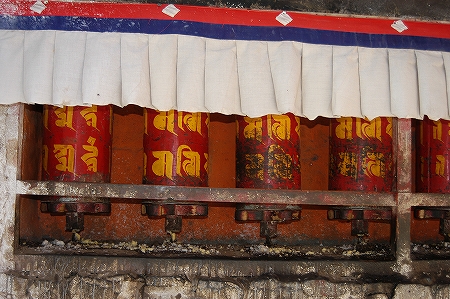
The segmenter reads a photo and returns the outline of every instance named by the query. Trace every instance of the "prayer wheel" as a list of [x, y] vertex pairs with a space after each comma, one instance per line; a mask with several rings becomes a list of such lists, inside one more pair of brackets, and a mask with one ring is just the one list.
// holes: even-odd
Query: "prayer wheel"
[[68, 107], [45, 106], [44, 111], [43, 158], [43, 180], [49, 180], [87, 182], [110, 182], [111, 139], [111, 123], [112, 111], [110, 106], [98, 106], [84, 107], [80, 106]]
[[237, 119], [237, 137], [236, 154], [237, 169], [236, 186], [242, 188], [283, 189], [300, 189], [301, 185], [300, 156], [300, 118], [291, 114], [284, 115], [268, 115], [257, 118], [252, 118], [240, 116]]
[[[256, 118], [237, 116], [236, 173], [236, 186], [240, 188], [281, 189], [300, 189], [301, 185], [300, 156], [300, 119], [292, 114], [284, 115], [267, 115]], [[266, 242], [270, 244], [272, 238], [277, 237], [277, 224], [300, 219], [301, 207], [296, 205], [263, 204], [263, 197], [260, 204], [236, 204], [235, 219], [242, 222], [253, 221], [260, 221], [260, 236], [266, 238]]]
[[[45, 105], [43, 116], [44, 117], [42, 179], [45, 180], [71, 182], [83, 182], [110, 183], [110, 168], [112, 133], [112, 106], [66, 106], [60, 107]], [[73, 198], [62, 197], [58, 198], [49, 198], [41, 203], [41, 210], [45, 212], [66, 214], [66, 231], [81, 231], [84, 227], [83, 214], [110, 213], [110, 204], [107, 199], [91, 198]]]
[[[208, 153], [209, 131], [209, 113], [191, 113], [173, 110], [164, 112], [150, 109], [144, 109], [145, 123], [144, 146], [144, 184], [179, 186], [208, 187]], [[182, 217], [199, 216], [208, 216], [208, 204], [193, 202], [174, 202], [170, 199], [160, 201], [144, 202], [142, 206], [142, 213], [152, 217], [165, 217], [165, 230], [171, 237], [172, 242], [176, 240], [176, 234], [182, 231]]]
[[416, 189], [418, 192], [431, 193], [450, 193], [450, 121], [446, 120], [439, 120], [435, 121], [431, 120], [426, 116], [419, 124], [419, 131], [417, 151], [418, 173], [416, 183]]
[[208, 148], [209, 113], [190, 113], [172, 110], [166, 112], [162, 112], [150, 109], [145, 109], [144, 159], [145, 163], [144, 184], [188, 186], [204, 187], [208, 186]]
[[331, 119], [330, 130], [330, 159], [329, 190], [362, 191], [389, 192], [393, 191], [394, 185], [394, 173], [393, 142], [392, 135], [393, 129], [392, 118], [379, 117], [370, 121], [366, 119], [350, 117]]

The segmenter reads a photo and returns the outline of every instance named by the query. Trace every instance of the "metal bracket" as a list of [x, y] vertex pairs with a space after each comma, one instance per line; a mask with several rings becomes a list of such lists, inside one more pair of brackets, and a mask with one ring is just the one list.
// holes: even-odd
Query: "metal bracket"
[[107, 214], [111, 212], [111, 205], [109, 200], [79, 198], [67, 198], [63, 197], [50, 201], [42, 201], [40, 206], [41, 212], [53, 214], [66, 214], [66, 231], [79, 232], [84, 229], [84, 214]]
[[440, 224], [439, 233], [444, 236], [445, 243], [450, 241], [450, 207], [428, 207], [420, 208], [414, 208], [414, 214], [415, 218], [422, 219], [440, 219]]
[[185, 203], [151, 202], [144, 202], [141, 207], [142, 209], [142, 214], [151, 217], [165, 217], [165, 229], [167, 233], [171, 235], [171, 240], [174, 242], [176, 239], [176, 234], [181, 232], [182, 228], [182, 217], [193, 217], [208, 216], [208, 205], [203, 203]]
[[328, 220], [344, 220], [351, 221], [351, 235], [356, 236], [360, 238], [368, 235], [368, 225], [369, 221], [390, 221], [392, 218], [392, 213], [391, 209], [384, 208], [366, 207], [334, 207], [328, 211]]
[[243, 204], [236, 205], [235, 217], [236, 221], [241, 221], [245, 222], [250, 221], [254, 222], [256, 221], [260, 222], [260, 236], [266, 238], [266, 242], [270, 244], [272, 238], [277, 237], [277, 223], [285, 223], [301, 219], [300, 218], [301, 212], [301, 207], [296, 205], [273, 205]]

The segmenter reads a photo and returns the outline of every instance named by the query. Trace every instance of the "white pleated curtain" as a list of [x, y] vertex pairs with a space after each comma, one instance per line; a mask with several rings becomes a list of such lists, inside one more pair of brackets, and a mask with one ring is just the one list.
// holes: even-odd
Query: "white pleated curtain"
[[287, 41], [277, 42], [260, 41], [220, 40], [184, 35], [157, 35], [118, 33], [1, 30], [0, 35], [0, 104], [8, 104], [17, 102], [62, 105], [114, 104], [121, 107], [131, 104], [163, 110], [177, 109], [182, 111], [217, 112], [224, 114], [237, 114], [255, 117], [267, 114], [280, 114], [289, 112], [312, 119], [319, 116], [330, 117], [349, 116], [373, 118], [379, 116], [394, 116], [402, 118], [421, 118], [426, 115], [433, 119], [449, 119], [450, 87], [450, 53], [433, 51], [321, 45]]

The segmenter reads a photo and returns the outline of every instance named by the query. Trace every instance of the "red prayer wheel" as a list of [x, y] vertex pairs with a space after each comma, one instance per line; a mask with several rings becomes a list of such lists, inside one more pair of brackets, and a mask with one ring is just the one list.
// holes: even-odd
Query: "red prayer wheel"
[[43, 157], [43, 169], [42, 176], [44, 180], [51, 180], [71, 182], [110, 182], [111, 139], [111, 130], [112, 110], [110, 106], [94, 106], [88, 107], [80, 106], [68, 107], [70, 106], [58, 107], [45, 105], [44, 110]]
[[[208, 153], [209, 131], [209, 113], [191, 113], [173, 110], [165, 112], [145, 108], [144, 113], [145, 118], [144, 147], [144, 184], [162, 185], [208, 187]], [[168, 199], [169, 201], [161, 201], [143, 202], [142, 213], [152, 217], [165, 217], [165, 230], [171, 237], [171, 241], [176, 241], [176, 234], [182, 231], [182, 218], [193, 216], [208, 216], [208, 205], [203, 203], [189, 202], [179, 202], [175, 203]]]
[[433, 121], [426, 117], [419, 124], [419, 131], [417, 152], [418, 172], [416, 183], [416, 188], [418, 192], [433, 193], [450, 193], [450, 121], [446, 120], [441, 120]]
[[[85, 182], [106, 183], [110, 182], [110, 169], [112, 132], [112, 106], [90, 106], [58, 107], [45, 105], [44, 109], [43, 156], [42, 179], [47, 180], [70, 182]], [[84, 214], [99, 214], [110, 213], [111, 207], [108, 199], [104, 198], [51, 197], [41, 202], [41, 211], [56, 214], [66, 214], [66, 231], [72, 231], [74, 240], [78, 240], [76, 233], [84, 230]]]
[[243, 116], [237, 116], [237, 123], [236, 168], [237, 173], [236, 182], [237, 187], [244, 188], [281, 189], [300, 189], [301, 185], [300, 156], [300, 118], [291, 114], [283, 115], [268, 115], [256, 118], [251, 118]]
[[[256, 118], [252, 118], [241, 116], [237, 116], [236, 177], [236, 186], [242, 188], [281, 189], [300, 189], [301, 183], [300, 160], [300, 118], [290, 114], [284, 115], [268, 115]], [[294, 205], [254, 204], [236, 204], [235, 219], [239, 221], [260, 221], [260, 236], [265, 237], [267, 243], [271, 244], [271, 239], [277, 237], [277, 224], [299, 220], [301, 207]]]
[[365, 191], [391, 192], [394, 187], [394, 177], [393, 142], [392, 135], [393, 129], [392, 118], [380, 117], [370, 121], [366, 119], [349, 117], [331, 119], [330, 128], [330, 165], [329, 190]]
[[162, 112], [150, 109], [144, 109], [145, 121], [144, 148], [145, 163], [144, 178], [144, 183], [158, 185], [195, 186], [204, 187], [208, 186], [208, 153], [209, 113], [190, 113], [173, 110], [165, 112]]

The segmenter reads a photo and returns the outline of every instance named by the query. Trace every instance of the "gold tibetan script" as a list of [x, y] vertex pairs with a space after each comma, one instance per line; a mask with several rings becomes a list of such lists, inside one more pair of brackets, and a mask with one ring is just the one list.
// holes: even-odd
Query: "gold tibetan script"
[[200, 177], [200, 156], [198, 152], [193, 151], [189, 146], [185, 145], [179, 145], [177, 152], [176, 171], [178, 175], [183, 176], [182, 170], [189, 176], [196, 177]]
[[[441, 121], [433, 121], [433, 139], [443, 142], [442, 138], [443, 134], [443, 126]], [[448, 126], [447, 134], [450, 135], [450, 129], [449, 131], [450, 126], [450, 122], [449, 121], [447, 128]], [[422, 131], [421, 133], [423, 134]], [[423, 138], [422, 135], [421, 137]]]
[[[286, 115], [267, 115], [267, 129], [269, 138], [273, 140], [277, 139], [280, 140], [290, 140], [291, 136], [291, 118]], [[247, 139], [255, 139], [262, 142], [263, 128], [263, 122], [262, 118], [254, 118], [244, 117], [244, 121], [248, 124], [244, 128], [244, 137]], [[300, 119], [296, 117], [297, 126], [295, 127], [295, 131], [300, 137]]]
[[260, 118], [254, 118], [244, 117], [244, 119], [247, 124], [244, 128], [244, 137], [248, 139], [255, 139], [261, 141], [262, 141], [262, 119]]
[[90, 136], [87, 141], [88, 145], [83, 145], [82, 147], [88, 152], [81, 156], [81, 158], [85, 163], [87, 166], [88, 171], [97, 172], [97, 165], [98, 149], [94, 144], [96, 140], [95, 138]]
[[[185, 145], [180, 145], [177, 150], [176, 158], [175, 163], [176, 174], [180, 176], [185, 176], [200, 177], [201, 166], [200, 155], [198, 152], [192, 150], [189, 146]], [[156, 160], [152, 165], [152, 170], [155, 175], [160, 176], [164, 176], [172, 180], [173, 176], [174, 154], [169, 151], [153, 151], [152, 153]], [[206, 171], [207, 169], [207, 162], [203, 165]], [[207, 161], [208, 156], [207, 154], [204, 155]]]
[[202, 123], [202, 113], [199, 112], [195, 113], [190, 113], [178, 112], [178, 127], [182, 130], [184, 131], [184, 127], [193, 132], [198, 132], [201, 136], [202, 134], [202, 129], [201, 131]]
[[178, 135], [174, 132], [175, 124], [175, 110], [171, 110], [167, 112], [161, 112], [157, 115], [155, 117], [153, 120], [153, 124], [156, 129], [161, 130], [166, 130], [175, 135]]
[[263, 180], [264, 178], [264, 159], [263, 155], [259, 154], [245, 154], [245, 161], [246, 159], [245, 168], [245, 176], [252, 179], [256, 179]]
[[336, 127], [335, 132], [336, 136], [340, 139], [353, 139], [352, 128], [353, 122], [352, 118], [348, 117], [344, 118], [341, 118], [337, 119], [338, 124], [339, 123]]
[[75, 151], [73, 146], [71, 145], [57, 144], [54, 145], [54, 149], [53, 151], [55, 155], [55, 157], [59, 163], [59, 164], [56, 165], [56, 169], [60, 171], [67, 171], [73, 173], [74, 171], [74, 153]]
[[435, 171], [436, 175], [441, 176], [443, 177], [445, 174], [446, 158], [442, 155], [436, 155], [436, 166]]
[[385, 174], [386, 170], [385, 168], [384, 157], [383, 153], [380, 153], [368, 152], [366, 157], [364, 158], [363, 159], [363, 163], [362, 168], [366, 176], [372, 177], [372, 176], [385, 178]]
[[283, 148], [278, 145], [269, 145], [268, 158], [268, 173], [271, 178], [280, 179], [293, 179], [292, 167], [293, 168], [292, 156], [284, 152]]
[[93, 106], [84, 109], [80, 111], [80, 113], [85, 120], [87, 125], [97, 129], [97, 116], [96, 114], [97, 110], [97, 106]]
[[[382, 141], [382, 122], [380, 118], [376, 118], [368, 123], [359, 118], [344, 117], [336, 120], [340, 123], [336, 127], [335, 132], [336, 136], [341, 139], [346, 139], [350, 140], [353, 139], [353, 120], [355, 120], [355, 126], [356, 124], [355, 132], [356, 136], [362, 139], [371, 139], [375, 138]], [[387, 117], [388, 124], [386, 127], [386, 134], [392, 138], [392, 119]]]
[[72, 125], [73, 119], [73, 107], [67, 106], [63, 106], [65, 107], [53, 107], [55, 115], [57, 116], [57, 120], [55, 121], [55, 125], [59, 127], [67, 127], [73, 129], [73, 123]]
[[[177, 116], [177, 127], [184, 131], [187, 129], [193, 132], [197, 132], [202, 136], [202, 113], [189, 113], [178, 111]], [[156, 129], [161, 130], [166, 130], [175, 135], [177, 135], [175, 132], [175, 110], [171, 110], [167, 112], [160, 112], [153, 120], [153, 124]], [[145, 128], [145, 132], [148, 133], [147, 128]], [[146, 117], [148, 117], [146, 112]], [[147, 123], [147, 121], [144, 122]]]
[[155, 175], [160, 176], [164, 176], [172, 180], [173, 178], [172, 172], [173, 158], [173, 154], [169, 151], [153, 151], [152, 153], [153, 155], [157, 160], [153, 162], [152, 166], [152, 170]]
[[288, 116], [284, 115], [268, 115], [267, 118], [268, 134], [271, 139], [274, 139], [274, 137], [279, 140], [290, 140], [291, 134], [291, 120]]
[[338, 168], [340, 174], [351, 177], [356, 178], [357, 176], [357, 156], [355, 153], [347, 152], [341, 152], [337, 155], [339, 155], [340, 161], [338, 164], [337, 168]]

